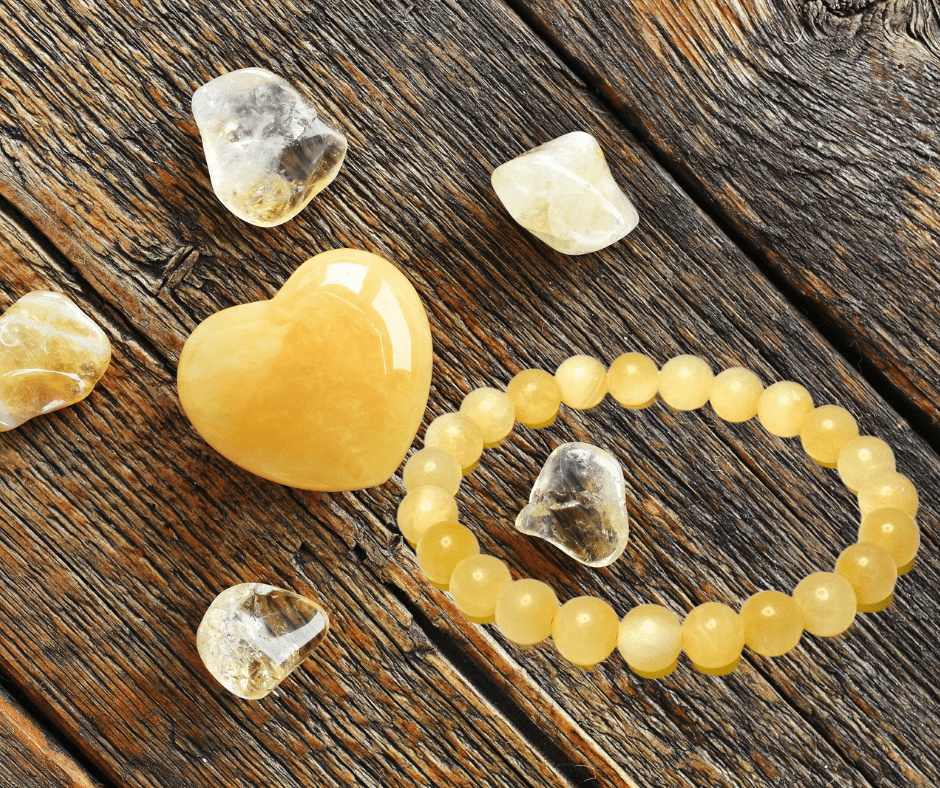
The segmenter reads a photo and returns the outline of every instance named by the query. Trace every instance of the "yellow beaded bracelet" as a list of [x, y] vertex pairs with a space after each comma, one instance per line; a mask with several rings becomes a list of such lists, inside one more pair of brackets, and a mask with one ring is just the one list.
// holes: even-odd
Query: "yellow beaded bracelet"
[[[458, 609], [474, 623], [495, 623], [509, 641], [530, 646], [551, 636], [561, 656], [584, 668], [606, 659], [617, 648], [633, 672], [648, 678], [662, 677], [674, 670], [682, 650], [698, 670], [720, 676], [736, 668], [745, 645], [760, 655], [782, 656], [796, 646], [805, 631], [818, 636], [836, 636], [852, 625], [857, 611], [878, 611], [890, 603], [897, 577], [912, 568], [921, 539], [915, 516], [919, 499], [911, 481], [896, 471], [893, 450], [881, 439], [859, 435], [854, 417], [834, 404], [815, 407], [810, 392], [796, 382], [778, 382], [765, 389], [755, 374], [744, 368], [727, 369], [716, 377], [703, 359], [685, 354], [669, 360], [660, 371], [648, 356], [627, 352], [606, 369], [594, 358], [577, 354], [561, 364], [554, 376], [540, 369], [523, 370], [512, 379], [504, 392], [481, 387], [467, 395], [458, 413], [444, 414], [433, 421], [425, 434], [425, 448], [410, 456], [402, 475], [407, 492], [396, 515], [402, 535], [416, 550], [418, 564], [432, 584], [450, 593]], [[694, 410], [710, 402], [717, 415], [729, 422], [744, 422], [756, 416], [767, 432], [779, 437], [799, 437], [806, 452], [817, 464], [836, 469], [848, 489], [857, 495], [862, 516], [857, 543], [843, 550], [832, 572], [816, 572], [801, 581], [791, 595], [772, 590], [758, 592], [745, 601], [738, 613], [722, 603], [709, 602], [691, 609], [682, 624], [665, 606], [640, 604], [619, 620], [611, 604], [590, 596], [576, 597], [561, 605], [549, 585], [531, 578], [513, 580], [504, 561], [480, 554], [476, 536], [458, 521], [455, 499], [463, 475], [473, 470], [484, 448], [499, 445], [509, 437], [516, 421], [533, 429], [552, 424], [562, 403], [579, 410], [597, 406], [608, 393], [626, 409], [646, 408], [657, 396], [675, 410]]]

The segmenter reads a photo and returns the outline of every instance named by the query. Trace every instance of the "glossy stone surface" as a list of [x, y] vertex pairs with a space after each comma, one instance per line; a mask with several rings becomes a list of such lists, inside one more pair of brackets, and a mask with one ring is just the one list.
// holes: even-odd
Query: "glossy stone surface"
[[672, 671], [675, 667], [682, 648], [682, 632], [680, 623], [673, 613], [660, 605], [644, 604], [634, 608], [625, 615], [620, 624], [618, 638], [618, 649], [632, 671], [646, 677], [662, 677]]
[[517, 516], [515, 526], [520, 532], [544, 539], [587, 566], [601, 567], [612, 563], [623, 553], [629, 538], [629, 525], [625, 502], [626, 494], [622, 469], [614, 456], [603, 449], [585, 443], [567, 443], [554, 450], [543, 467], [530, 494], [529, 503]]
[[520, 645], [533, 645], [547, 639], [552, 633], [553, 621], [560, 607], [558, 600], [552, 588], [545, 583], [534, 579], [526, 578], [511, 582], [497, 601], [495, 611], [495, 623], [507, 639]]
[[840, 634], [849, 628], [855, 619], [858, 604], [854, 589], [846, 578], [838, 574], [826, 572], [816, 572], [806, 577], [797, 585], [792, 596], [803, 612], [805, 631], [817, 636], [832, 637]]
[[35, 291], [25, 295], [13, 304], [0, 318], [0, 432], [14, 429], [29, 419], [73, 404], [88, 396], [109, 365], [111, 354], [110, 342], [104, 332], [65, 295], [46, 291]]
[[614, 180], [600, 147], [592, 136], [584, 132], [572, 132], [535, 148], [500, 166], [492, 173], [492, 186], [507, 210], [518, 223], [548, 245], [562, 253], [576, 255], [590, 253], [606, 247], [622, 238], [635, 228], [638, 222], [636, 209]]
[[326, 637], [329, 627], [329, 616], [318, 604], [293, 592], [258, 583], [245, 583], [225, 589], [210, 605], [197, 631], [197, 649], [209, 672], [227, 689], [239, 697], [253, 700], [265, 697], [299, 666]]
[[493, 556], [477, 554], [465, 558], [456, 565], [451, 575], [448, 590], [455, 604], [462, 614], [475, 623], [486, 624], [495, 622], [496, 604], [512, 581], [508, 567], [504, 562]]
[[343, 162], [347, 147], [346, 139], [336, 128], [319, 118], [316, 110], [283, 78], [261, 68], [246, 68], [223, 75], [198, 88], [192, 98], [192, 111], [201, 134], [212, 185], [217, 197], [234, 214], [245, 221], [263, 227], [278, 225], [294, 217], [335, 178]]
[[557, 649], [562, 656], [574, 664], [583, 667], [590, 667], [606, 659], [617, 647], [619, 630], [619, 620], [613, 608], [605, 601], [589, 596], [580, 596], [566, 602], [555, 614], [552, 626], [552, 638]]
[[742, 606], [740, 614], [744, 624], [746, 645], [756, 653], [769, 657], [777, 657], [787, 653], [797, 645], [802, 636], [804, 628], [804, 615], [799, 603], [789, 596], [779, 591], [768, 590], [756, 593], [746, 600]]
[[430, 327], [424, 308], [409, 281], [389, 262], [368, 252], [340, 249], [319, 254], [299, 267], [272, 300], [232, 307], [211, 316], [198, 326], [183, 347], [178, 370], [178, 387], [183, 409], [199, 433], [222, 455], [253, 473], [289, 486], [328, 491], [359, 489], [383, 483], [397, 470], [422, 420], [430, 389], [432, 354]]
[[745, 633], [744, 622], [740, 615], [725, 605], [717, 602], [707, 602], [696, 607], [688, 614], [681, 628], [683, 649], [696, 667], [708, 671], [717, 671], [721, 672], [730, 667], [736, 665], [745, 644]]

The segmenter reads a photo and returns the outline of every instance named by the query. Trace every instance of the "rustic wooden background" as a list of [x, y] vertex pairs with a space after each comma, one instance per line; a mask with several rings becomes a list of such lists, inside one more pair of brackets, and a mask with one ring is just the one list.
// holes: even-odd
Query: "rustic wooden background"
[[[940, 785], [937, 518], [940, 507], [940, 332], [938, 328], [940, 195], [940, 13], [936, 0], [450, 0], [135, 2], [128, 0], [0, 0], [0, 308], [37, 287], [63, 291], [84, 305], [114, 341], [113, 366], [88, 400], [0, 437], [0, 787], [193, 788], [200, 786], [682, 786], [895, 788]], [[591, 672], [574, 670], [547, 645], [524, 651], [459, 617], [447, 597], [425, 583], [395, 529], [400, 478], [361, 493], [321, 494], [290, 490], [244, 473], [207, 448], [181, 414], [174, 387], [177, 356], [191, 328], [218, 308], [271, 296], [297, 265], [316, 252], [345, 245], [385, 254], [409, 275], [427, 305], [437, 348], [429, 418], [455, 408], [468, 390], [585, 351], [608, 363], [625, 350], [645, 351], [660, 363], [679, 353], [700, 353], [717, 369], [741, 363], [769, 382], [791, 378], [856, 414], [864, 432], [885, 437], [921, 493], [923, 545], [916, 569], [900, 581], [894, 604], [833, 641], [806, 636], [794, 653], [771, 661], [747, 653], [739, 670], [725, 679], [700, 675], [685, 663], [663, 681], [638, 680], [616, 655]], [[710, 412], [624, 411], [608, 401], [591, 413], [564, 412], [556, 426], [491, 451], [462, 488], [458, 505], [486, 551], [507, 559], [514, 574], [550, 580], [562, 599], [589, 592], [610, 599], [620, 614], [643, 600], [662, 602], [681, 614], [704, 600], [738, 604], [757, 588], [791, 589], [803, 574], [830, 565], [855, 534], [858, 509], [833, 472], [812, 466], [793, 441], [774, 440], [753, 424], [725, 425]], [[189, 102], [195, 87], [226, 71], [251, 65], [268, 67], [303, 89], [350, 137], [350, 153], [338, 180], [294, 221], [267, 231], [242, 224], [214, 200]], [[642, 218], [636, 232], [604, 252], [574, 259], [554, 253], [515, 226], [488, 186], [492, 168], [532, 146], [577, 128], [594, 133]], [[231, 697], [205, 673], [193, 637], [208, 602], [225, 586], [249, 580], [277, 583], [326, 601], [335, 623], [329, 642], [274, 695], [256, 704]], [[626, 466], [634, 537], [624, 558], [605, 570], [590, 570], [517, 534], [510, 525], [551, 447], [576, 437], [611, 448]]]

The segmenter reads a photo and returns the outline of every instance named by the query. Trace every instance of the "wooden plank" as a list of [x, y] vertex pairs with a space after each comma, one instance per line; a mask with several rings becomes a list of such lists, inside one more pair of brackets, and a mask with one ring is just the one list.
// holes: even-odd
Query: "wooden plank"
[[63, 750], [56, 738], [43, 729], [4, 689], [0, 687], [0, 765], [0, 785], [4, 788], [81, 788], [100, 788], [100, 783], [89, 776], [88, 772]]
[[610, 104], [706, 209], [734, 234], [737, 242], [778, 278], [854, 364], [860, 363], [936, 441], [940, 436], [937, 321], [940, 213], [940, 139], [936, 133], [940, 92], [940, 7], [935, 0], [905, 2], [698, 0], [679, 4], [650, 0], [618, 4], [592, 0], [510, 0], [512, 4]]
[[[190, 457], [207, 454], [178, 413], [173, 378], [134, 341], [120, 341], [127, 328], [93, 311], [115, 341], [113, 364], [87, 404], [5, 434], [0, 444], [5, 472], [0, 484], [1, 561], [4, 592], [0, 650], [7, 674], [33, 695], [43, 696], [56, 723], [112, 781], [126, 786], [307, 785], [313, 773], [319, 785], [436, 785], [443, 779], [485, 785], [567, 786], [552, 760], [558, 745], [541, 745], [541, 753], [445, 658], [434, 649], [388, 585], [361, 566], [356, 503], [313, 497], [302, 506], [287, 488], [254, 489], [216, 457], [190, 465]], [[195, 629], [210, 600], [226, 586], [249, 580], [278, 583], [325, 601], [336, 633], [282, 693], [257, 704], [229, 696], [205, 671], [195, 650]], [[6, 273], [0, 293], [7, 304], [15, 293], [44, 288], [65, 291], [88, 307], [96, 302], [8, 216], [0, 215], [0, 264]], [[593, 748], [577, 724], [560, 722], [555, 735], [571, 754], [561, 769], [577, 767]], [[320, 532], [323, 519], [334, 526]]]
[[[3, 299], [48, 282], [77, 294], [116, 339], [115, 364], [90, 400], [2, 437], [3, 522], [0, 660], [16, 683], [44, 694], [59, 726], [117, 785], [276, 785], [555, 784], [723, 785], [756, 788], [837, 779], [851, 785], [931, 785], [940, 773], [936, 755], [909, 709], [935, 714], [939, 701], [921, 677], [936, 675], [936, 563], [928, 559], [903, 581], [893, 610], [864, 620], [840, 642], [808, 640], [793, 656], [773, 661], [751, 658], [728, 680], [699, 676], [686, 665], [663, 682], [637, 681], [616, 658], [587, 675], [564, 663], [547, 645], [523, 653], [493, 631], [468, 624], [422, 579], [394, 531], [399, 484], [335, 495], [292, 492], [241, 473], [205, 447], [181, 417], [172, 387], [176, 356], [190, 327], [221, 306], [270, 295], [306, 255], [338, 244], [369, 248], [400, 262], [428, 304], [437, 351], [430, 415], [452, 409], [472, 386], [504, 382], [522, 366], [553, 367], [570, 352], [593, 352], [608, 362], [625, 349], [643, 349], [661, 362], [677, 352], [701, 352], [716, 368], [744, 362], [769, 381], [788, 376], [805, 382], [820, 401], [840, 401], [897, 448], [900, 465], [924, 490], [926, 557], [936, 547], [937, 458], [855, 374], [513, 15], [497, 4], [406, 6], [198, 3], [185, 15], [163, 6], [42, 7], [8, 2], [2, 60], [0, 192], [13, 206], [6, 211]], [[853, 535], [853, 502], [828, 473], [751, 425], [728, 427], [709, 414], [621, 411], [607, 403], [594, 414], [564, 414], [558, 426], [490, 453], [460, 494], [461, 511], [487, 551], [507, 558], [515, 575], [549, 579], [563, 599], [590, 592], [612, 600], [620, 613], [640, 601], [661, 600], [680, 613], [709, 598], [738, 603], [757, 587], [791, 588], [801, 574], [829, 564]], [[224, 69], [264, 64], [306, 87], [325, 114], [349, 128], [353, 151], [338, 181], [286, 227], [260, 232], [228, 216], [212, 198], [187, 100], [195, 86]], [[487, 183], [491, 168], [534, 143], [585, 125], [598, 136], [644, 217], [635, 235], [605, 253], [574, 259], [557, 256], [522, 234], [502, 212]], [[213, 686], [194, 654], [193, 633], [207, 602], [223, 586], [248, 579], [267, 580], [331, 599], [336, 626], [325, 648], [270, 701], [245, 705]], [[635, 535], [628, 557], [604, 571], [589, 571], [516, 534], [510, 524], [550, 446], [575, 436], [611, 447], [627, 464]]]

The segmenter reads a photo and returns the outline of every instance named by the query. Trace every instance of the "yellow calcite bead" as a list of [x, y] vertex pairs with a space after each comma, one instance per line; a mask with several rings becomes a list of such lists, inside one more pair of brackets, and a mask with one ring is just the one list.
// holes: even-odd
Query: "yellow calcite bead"
[[456, 495], [462, 480], [462, 470], [457, 460], [451, 453], [439, 448], [433, 447], [420, 450], [407, 460], [403, 472], [403, 483], [406, 490], [410, 492], [422, 486], [433, 486], [442, 488], [452, 495]]
[[634, 608], [626, 614], [619, 625], [618, 640], [618, 649], [632, 671], [641, 675], [661, 677], [674, 669], [682, 648], [681, 626], [676, 616], [670, 611], [660, 605], [644, 604]]
[[689, 613], [682, 625], [682, 646], [689, 658], [696, 667], [708, 670], [720, 670], [735, 664], [740, 657], [745, 643], [744, 623], [740, 615], [726, 605], [714, 601], [697, 606]]
[[895, 458], [891, 447], [883, 440], [870, 436], [861, 436], [851, 440], [842, 448], [837, 459], [837, 468], [843, 483], [851, 492], [856, 493], [869, 476], [877, 472], [895, 471]]
[[468, 528], [455, 522], [443, 522], [430, 526], [417, 543], [416, 553], [419, 566], [428, 580], [439, 587], [446, 587], [457, 564], [466, 558], [479, 553], [478, 540]]
[[833, 405], [824, 405], [814, 409], [805, 419], [800, 429], [800, 437], [803, 448], [810, 457], [821, 466], [835, 468], [840, 453], [847, 443], [858, 437], [858, 428], [855, 418], [844, 408]]
[[597, 406], [608, 392], [607, 372], [603, 365], [594, 358], [584, 355], [575, 355], [564, 361], [556, 370], [555, 377], [561, 391], [561, 399], [567, 406], [578, 409], [587, 409]]
[[817, 636], [832, 637], [840, 634], [849, 628], [853, 622], [857, 611], [858, 604], [854, 589], [849, 581], [841, 575], [825, 572], [817, 572], [806, 577], [797, 586], [792, 595], [794, 600], [802, 610], [805, 631]]
[[183, 410], [202, 437], [222, 455], [251, 472], [286, 485], [322, 491], [353, 490], [383, 483], [399, 468], [422, 421], [428, 399], [433, 353], [428, 317], [414, 287], [396, 267], [377, 255], [348, 248], [321, 253], [300, 266], [271, 300], [230, 307], [210, 316], [195, 329], [183, 347], [176, 378]]
[[622, 407], [634, 409], [643, 408], [651, 404], [659, 389], [659, 370], [651, 358], [641, 353], [626, 353], [617, 358], [611, 365], [607, 373], [610, 394]]
[[541, 642], [551, 635], [553, 622], [560, 606], [557, 598], [551, 587], [538, 580], [526, 578], [511, 583], [497, 602], [495, 610], [495, 622], [505, 637], [511, 641], [521, 645], [531, 645]]
[[619, 629], [619, 619], [611, 606], [602, 600], [588, 596], [581, 596], [568, 601], [556, 613], [552, 628], [552, 637], [556, 647], [563, 657], [577, 666], [590, 667], [606, 659], [617, 646]]
[[804, 619], [802, 609], [790, 596], [781, 592], [771, 590], [759, 592], [753, 595], [742, 604], [741, 617], [744, 623], [746, 645], [754, 652], [769, 657], [776, 657], [787, 653], [799, 643], [804, 627]]
[[714, 381], [714, 376], [708, 364], [701, 358], [691, 355], [681, 355], [666, 362], [660, 371], [659, 382], [659, 395], [665, 403], [676, 410], [687, 411], [701, 407], [709, 401]]
[[918, 504], [918, 494], [913, 484], [907, 477], [892, 471], [879, 471], [869, 476], [858, 490], [858, 498], [862, 517], [880, 508], [895, 508], [905, 512], [912, 517], [916, 515]]
[[413, 548], [430, 527], [440, 522], [456, 522], [458, 518], [457, 505], [452, 495], [445, 489], [434, 486], [423, 486], [411, 491], [402, 499], [397, 511], [397, 520], [401, 533]]
[[0, 432], [14, 429], [29, 419], [73, 404], [87, 397], [110, 363], [111, 345], [105, 333], [65, 295], [46, 291], [33, 291], [20, 298], [0, 317]]
[[487, 387], [473, 390], [463, 401], [460, 408], [460, 414], [472, 420], [482, 432], [484, 446], [494, 446], [506, 439], [512, 431], [515, 421], [515, 409], [511, 399], [506, 393]]
[[716, 414], [726, 422], [737, 423], [746, 421], [757, 415], [759, 401], [764, 388], [756, 374], [745, 368], [734, 367], [723, 371], [716, 377], [712, 387], [710, 402]]
[[510, 381], [506, 392], [514, 404], [517, 421], [530, 428], [539, 428], [551, 424], [557, 415], [561, 401], [561, 390], [554, 376], [542, 370], [530, 369], [519, 373]]
[[907, 566], [915, 559], [920, 543], [920, 530], [914, 519], [904, 512], [895, 508], [881, 508], [873, 511], [863, 517], [858, 532], [858, 542], [872, 542], [884, 548], [892, 557], [899, 569]]
[[778, 437], [789, 438], [799, 435], [804, 421], [815, 407], [811, 396], [806, 388], [794, 382], [785, 381], [776, 383], [765, 389], [758, 403], [758, 419], [767, 432]]
[[861, 542], [850, 546], [842, 552], [836, 562], [835, 573], [846, 578], [854, 589], [859, 607], [876, 605], [889, 598], [893, 591], [897, 578], [897, 567], [891, 555], [882, 547], [872, 542]]
[[473, 468], [483, 451], [483, 434], [475, 422], [460, 413], [447, 413], [435, 419], [428, 427], [424, 440], [426, 446], [443, 449], [454, 456], [464, 473]]
[[464, 559], [457, 564], [450, 578], [449, 591], [458, 609], [470, 620], [476, 623], [486, 624], [495, 622], [495, 605], [511, 583], [511, 576], [508, 568], [504, 562], [492, 556], [482, 555], [474, 555]]

